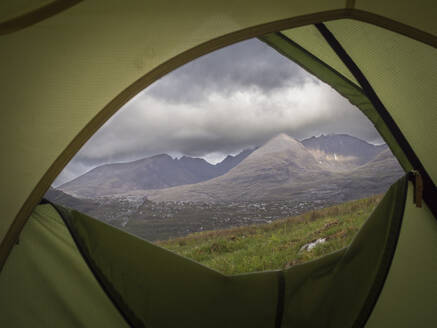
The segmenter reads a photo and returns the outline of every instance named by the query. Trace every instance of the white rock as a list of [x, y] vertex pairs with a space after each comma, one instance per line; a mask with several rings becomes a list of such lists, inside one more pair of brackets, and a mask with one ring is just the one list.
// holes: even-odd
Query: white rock
[[326, 238], [320, 238], [315, 241], [304, 245], [304, 246], [301, 247], [300, 251], [310, 251], [319, 244], [326, 242]]

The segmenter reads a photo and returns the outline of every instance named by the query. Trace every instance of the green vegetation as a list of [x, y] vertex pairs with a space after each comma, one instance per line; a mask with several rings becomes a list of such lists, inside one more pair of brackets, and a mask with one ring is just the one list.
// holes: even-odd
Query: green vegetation
[[[180, 238], [157, 242], [157, 244], [223, 273], [230, 274], [287, 268], [287, 267], [312, 260], [347, 246], [366, 219], [381, 199], [381, 194], [364, 199], [357, 200], [318, 210], [311, 211], [301, 215], [278, 220], [270, 224], [246, 226], [216, 231], [207, 231], [193, 234]], [[320, 238], [326, 238], [326, 242], [319, 244], [309, 251], [300, 249], [305, 245], [315, 241]]]

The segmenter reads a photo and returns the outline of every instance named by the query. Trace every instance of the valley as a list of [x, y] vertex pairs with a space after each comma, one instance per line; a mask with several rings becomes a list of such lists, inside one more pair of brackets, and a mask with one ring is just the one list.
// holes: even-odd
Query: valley
[[286, 201], [245, 202], [215, 203], [187, 203], [181, 202], [177, 203], [173, 202], [159, 203], [148, 202], [139, 207], [138, 209], [122, 227], [128, 231], [150, 241], [161, 240], [165, 240], [169, 238], [180, 237], [197, 232], [228, 229], [227, 228], [248, 226], [256, 224], [270, 224], [276, 220], [282, 218], [301, 214], [314, 209], [322, 208], [332, 204], [326, 201], [306, 202]]

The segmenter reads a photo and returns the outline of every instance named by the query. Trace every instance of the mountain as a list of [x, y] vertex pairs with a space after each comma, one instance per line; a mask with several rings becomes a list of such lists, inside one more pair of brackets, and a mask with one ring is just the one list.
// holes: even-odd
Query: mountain
[[[403, 172], [396, 160], [387, 148], [353, 140], [353, 137], [345, 136], [330, 138], [320, 137], [304, 142], [312, 146], [305, 147], [304, 143], [296, 140], [282, 133], [254, 151], [236, 166], [223, 175], [200, 183], [157, 190], [140, 191], [150, 200], [155, 202], [168, 201], [205, 202], [248, 201], [280, 199], [298, 199], [302, 201], [331, 198], [341, 201], [362, 197], [375, 193], [383, 192], [388, 186], [401, 176]], [[365, 155], [360, 155], [348, 142], [357, 144], [365, 149]], [[343, 140], [345, 146], [336, 147], [332, 145], [331, 140]], [[320, 155], [321, 151], [325, 156], [322, 161]], [[378, 151], [371, 153], [372, 146]], [[370, 159], [365, 163], [360, 165], [365, 159]], [[336, 156], [326, 156], [338, 153]]]
[[71, 208], [95, 218], [120, 227], [123, 227], [126, 222], [139, 206], [143, 204], [144, 200], [127, 196], [115, 198], [109, 197], [101, 197], [93, 199], [74, 197], [54, 188], [50, 188], [44, 196], [44, 198], [56, 204], [66, 207]]
[[67, 207], [75, 209], [87, 214], [92, 215], [93, 211], [100, 205], [95, 200], [89, 199], [81, 199], [77, 198], [65, 193], [60, 190], [54, 188], [50, 188], [43, 197], [56, 204], [60, 204]]
[[[381, 193], [386, 191], [387, 187], [402, 176], [404, 173], [398, 162], [389, 149], [385, 149], [385, 150], [376, 155], [371, 161], [351, 171], [348, 175], [349, 179], [357, 183], [364, 192], [367, 189], [375, 193]], [[351, 194], [356, 192], [351, 190], [354, 188], [349, 188]]]
[[234, 156], [233, 155], [229, 155], [221, 162], [215, 165], [215, 169], [217, 170], [217, 176], [223, 175], [231, 169], [236, 166], [254, 151], [256, 148], [254, 149], [247, 149]]
[[379, 145], [373, 145], [361, 139], [345, 134], [332, 134], [328, 135], [323, 135], [302, 140], [301, 142], [307, 149], [311, 151], [321, 164], [328, 165], [328, 168], [337, 170], [348, 169], [365, 164], [374, 158], [380, 153], [388, 149], [387, 144]]
[[126, 163], [107, 164], [97, 167], [81, 176], [58, 187], [57, 189], [74, 196], [84, 198], [91, 198], [148, 189], [158, 189], [175, 186], [196, 183], [210, 179], [224, 174], [239, 163], [254, 150], [246, 150], [235, 156], [228, 156], [220, 163], [213, 165], [202, 159], [183, 156], [179, 159], [174, 159], [168, 155], [163, 154]]

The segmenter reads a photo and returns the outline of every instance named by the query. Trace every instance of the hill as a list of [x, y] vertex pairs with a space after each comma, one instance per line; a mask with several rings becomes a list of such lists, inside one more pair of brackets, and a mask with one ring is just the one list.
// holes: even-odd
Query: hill
[[[278, 220], [270, 224], [255, 225], [218, 231], [208, 231], [192, 234], [185, 237], [158, 242], [160, 246], [167, 248], [178, 254], [190, 258], [225, 274], [234, 274], [258, 271], [281, 269], [297, 264], [309, 261], [330, 253], [347, 246], [380, 200], [382, 196], [372, 196], [372, 197], [314, 211], [308, 212], [302, 215]], [[316, 240], [323, 241], [319, 244], [315, 244]]]
[[91, 215], [95, 209], [99, 207], [99, 203], [92, 199], [83, 199], [75, 197], [65, 193], [60, 190], [54, 188], [50, 188], [43, 197], [56, 204], [59, 204], [63, 206], [71, 208], [76, 209], [84, 213]]

